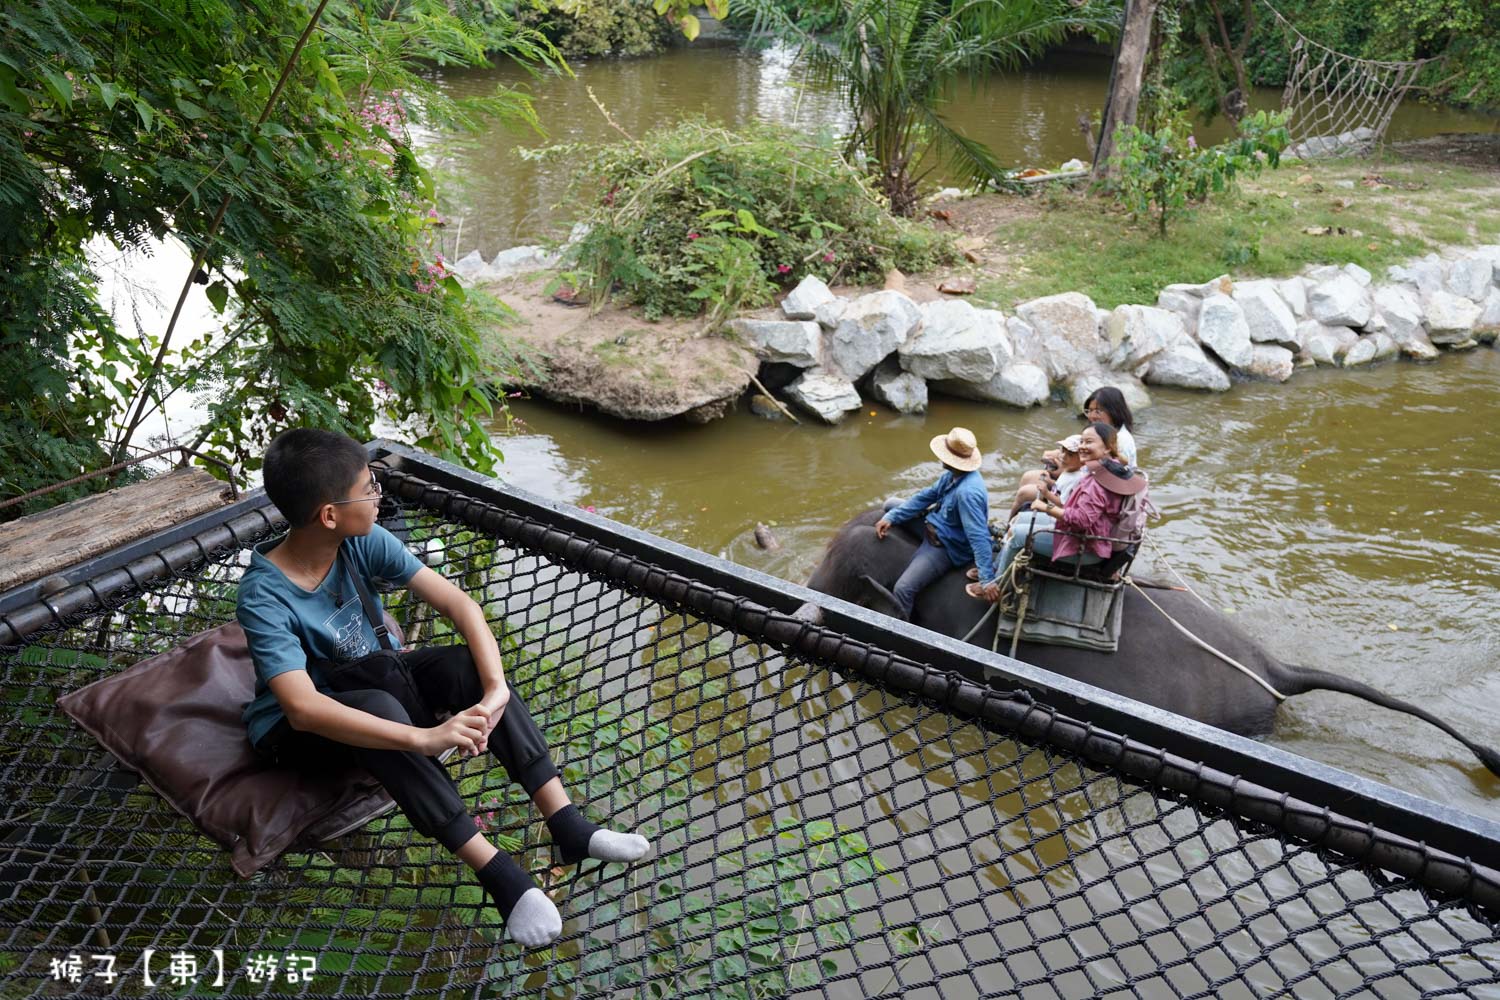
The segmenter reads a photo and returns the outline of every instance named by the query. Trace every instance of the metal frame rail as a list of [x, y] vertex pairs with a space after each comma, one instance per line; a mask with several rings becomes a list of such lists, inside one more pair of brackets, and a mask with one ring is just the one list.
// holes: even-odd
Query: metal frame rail
[[[1299, 840], [1417, 881], [1435, 892], [1467, 901], [1493, 921], [1500, 917], [1500, 872], [1474, 860], [1500, 858], [1500, 824], [1187, 719], [920, 628], [896, 628], [883, 616], [575, 508], [526, 493], [392, 442], [375, 441], [370, 446], [372, 460], [384, 464], [386, 489], [399, 497], [539, 551], [564, 564], [637, 588], [650, 575], [653, 589], [704, 616], [870, 678], [890, 688], [943, 702], [959, 712], [1033, 740], [1048, 742], [1149, 784], [1270, 826]], [[208, 552], [266, 529], [275, 519], [261, 490], [239, 502], [65, 571], [66, 586], [44, 595], [37, 583], [0, 595], [0, 646], [18, 646], [32, 633], [207, 558]], [[809, 601], [823, 608], [823, 625], [815, 625], [792, 613]]]

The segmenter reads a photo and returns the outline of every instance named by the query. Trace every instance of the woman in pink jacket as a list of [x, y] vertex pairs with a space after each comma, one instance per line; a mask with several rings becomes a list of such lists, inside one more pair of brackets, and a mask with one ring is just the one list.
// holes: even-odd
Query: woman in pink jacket
[[[1055, 561], [1088, 565], [1108, 559], [1113, 550], [1108, 537], [1114, 534], [1124, 497], [1140, 492], [1146, 485], [1145, 476], [1121, 461], [1116, 449], [1116, 430], [1107, 423], [1094, 422], [1082, 431], [1079, 452], [1085, 463], [1085, 474], [1060, 505], [1055, 495], [1040, 497], [1031, 504], [1032, 509], [1055, 518], [1055, 525], [1032, 532], [1031, 525], [1018, 523], [1003, 547], [997, 560], [998, 575], [1002, 578], [1017, 554], [1031, 536], [1033, 553]], [[980, 597], [979, 593], [971, 591], [971, 596]], [[1105, 537], [1088, 538], [1084, 535]]]

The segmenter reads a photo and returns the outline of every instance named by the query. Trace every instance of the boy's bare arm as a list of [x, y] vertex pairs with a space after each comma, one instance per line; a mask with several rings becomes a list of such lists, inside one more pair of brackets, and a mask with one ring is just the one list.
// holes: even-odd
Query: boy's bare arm
[[343, 744], [366, 748], [412, 751], [434, 756], [454, 746], [471, 755], [481, 753], [490, 727], [486, 710], [480, 706], [471, 707], [433, 728], [421, 728], [385, 719], [343, 704], [317, 691], [306, 671], [292, 670], [271, 678], [269, 685], [294, 729], [314, 733]]
[[480, 606], [458, 587], [431, 569], [423, 567], [408, 581], [408, 589], [440, 614], [449, 619], [464, 638], [470, 650], [484, 692], [478, 706], [486, 712], [485, 740], [500, 721], [510, 698], [498, 645]]

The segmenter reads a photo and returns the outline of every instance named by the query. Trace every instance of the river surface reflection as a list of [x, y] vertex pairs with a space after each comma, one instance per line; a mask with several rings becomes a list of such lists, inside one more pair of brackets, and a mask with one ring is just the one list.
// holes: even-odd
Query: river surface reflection
[[[1153, 539], [1200, 594], [1227, 611], [1285, 660], [1349, 674], [1403, 699], [1423, 703], [1483, 743], [1500, 743], [1491, 707], [1500, 699], [1500, 611], [1493, 599], [1500, 587], [1500, 391], [1500, 352], [1484, 348], [1425, 366], [1400, 363], [1357, 372], [1303, 371], [1286, 385], [1247, 383], [1220, 397], [1154, 389], [1155, 405], [1141, 416], [1138, 437], [1163, 516]], [[512, 401], [523, 426], [499, 441], [506, 454], [502, 479], [789, 580], [804, 582], [829, 538], [847, 516], [890, 495], [909, 494], [936, 475], [925, 442], [956, 423], [974, 428], [987, 454], [983, 470], [997, 499], [1048, 442], [1077, 426], [1059, 406], [1022, 412], [938, 398], [924, 417], [902, 417], [872, 406], [836, 429], [771, 423], [742, 412], [704, 427], [627, 424], [540, 403]], [[1313, 693], [1281, 707], [1273, 744], [1482, 815], [1500, 819], [1500, 784], [1459, 745], [1422, 723], [1341, 694]], [[758, 549], [750, 533], [757, 521], [769, 524], [783, 546], [778, 552]]]

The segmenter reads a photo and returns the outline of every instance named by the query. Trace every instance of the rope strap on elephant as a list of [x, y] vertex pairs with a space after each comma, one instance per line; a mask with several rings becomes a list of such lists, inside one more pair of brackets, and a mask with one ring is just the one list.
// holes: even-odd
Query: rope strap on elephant
[[[558, 902], [566, 923], [556, 948], [531, 954], [504, 944], [499, 920], [464, 867], [414, 832], [396, 811], [316, 850], [288, 854], [247, 882], [232, 874], [225, 854], [107, 756], [54, 706], [57, 697], [229, 619], [248, 546], [281, 530], [268, 509], [243, 513], [0, 617], [0, 870], [0, 997], [143, 995], [146, 955], [172, 995], [440, 997], [1180, 997], [1477, 995], [1500, 984], [1500, 874], [1212, 767], [1071, 719], [1023, 695], [990, 689], [753, 601], [719, 577], [692, 578], [568, 529], [568, 518], [509, 509], [500, 492], [445, 483], [415, 462], [384, 474], [386, 525], [480, 602], [501, 640], [510, 679], [546, 732], [565, 780], [589, 815], [649, 834], [658, 851], [641, 864], [552, 869], [546, 833], [522, 795], [487, 758], [465, 758], [450, 768], [486, 828]], [[386, 603], [415, 643], [454, 641], [429, 609], [393, 593]]]

